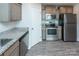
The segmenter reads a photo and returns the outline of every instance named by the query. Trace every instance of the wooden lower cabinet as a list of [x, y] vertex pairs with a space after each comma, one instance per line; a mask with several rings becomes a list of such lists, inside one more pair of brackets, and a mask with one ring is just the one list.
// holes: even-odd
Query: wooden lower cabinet
[[5, 50], [4, 56], [19, 56], [19, 41], [15, 42], [6, 52]]
[[11, 56], [19, 56], [19, 47], [20, 46], [16, 47], [14, 51], [9, 55]]

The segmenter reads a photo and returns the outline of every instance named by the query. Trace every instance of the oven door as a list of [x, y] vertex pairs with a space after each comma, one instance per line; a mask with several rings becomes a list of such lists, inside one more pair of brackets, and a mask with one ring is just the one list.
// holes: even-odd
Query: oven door
[[46, 40], [57, 40], [57, 28], [47, 28], [46, 31]]

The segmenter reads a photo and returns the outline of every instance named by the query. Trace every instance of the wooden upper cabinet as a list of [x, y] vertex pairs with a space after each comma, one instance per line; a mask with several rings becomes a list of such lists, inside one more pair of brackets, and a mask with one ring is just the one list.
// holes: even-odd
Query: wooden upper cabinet
[[73, 6], [60, 6], [57, 10], [56, 6], [44, 6], [43, 5], [42, 10], [45, 10], [47, 14], [51, 14], [62, 13], [73, 13]]
[[72, 6], [68, 6], [66, 7], [60, 7], [59, 9], [59, 13], [73, 13], [73, 7]]
[[0, 4], [0, 22], [6, 22], [13, 21], [17, 21], [21, 20], [21, 11], [22, 13], [21, 9], [21, 7], [22, 9], [21, 4], [15, 3], [4, 3]]
[[66, 9], [67, 13], [73, 13], [73, 7], [69, 7]]
[[21, 5], [16, 3], [14, 3], [10, 5], [11, 9], [11, 19], [12, 21], [21, 20]]
[[66, 8], [62, 7], [60, 7], [59, 12], [60, 13], [66, 13]]
[[57, 13], [56, 12], [56, 7], [50, 6], [46, 6], [46, 13], [51, 14]]

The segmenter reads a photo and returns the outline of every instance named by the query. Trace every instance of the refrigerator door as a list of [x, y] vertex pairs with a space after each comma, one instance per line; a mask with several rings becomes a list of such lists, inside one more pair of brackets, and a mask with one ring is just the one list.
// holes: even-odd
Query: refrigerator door
[[64, 24], [64, 41], [69, 41], [73, 42], [76, 41], [76, 37], [77, 39], [76, 35], [77, 37], [76, 30], [76, 24]]
[[69, 24], [76, 24], [76, 17], [77, 19], [76, 14], [67, 13], [69, 14], [65, 14], [64, 19], [65, 17], [64, 22], [64, 23]]

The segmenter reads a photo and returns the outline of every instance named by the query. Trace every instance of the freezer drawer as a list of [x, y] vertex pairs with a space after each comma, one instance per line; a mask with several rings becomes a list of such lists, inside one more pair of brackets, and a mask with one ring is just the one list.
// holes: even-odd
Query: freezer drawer
[[64, 41], [76, 41], [77, 37], [77, 33], [76, 30], [77, 32], [76, 25], [77, 24], [65, 24], [64, 27]]

